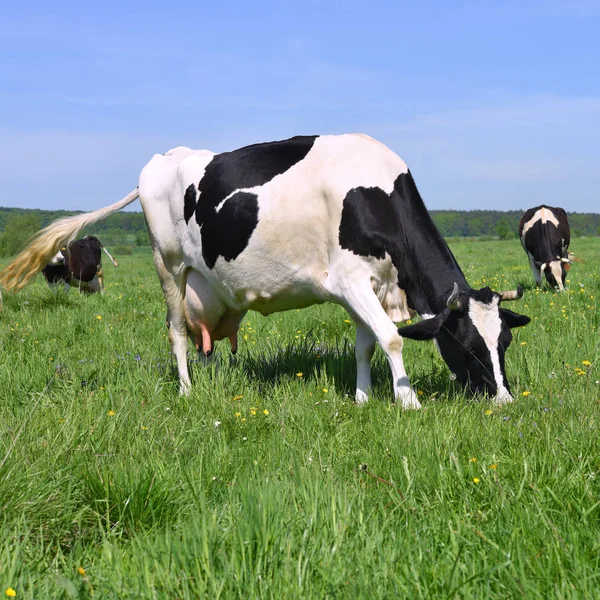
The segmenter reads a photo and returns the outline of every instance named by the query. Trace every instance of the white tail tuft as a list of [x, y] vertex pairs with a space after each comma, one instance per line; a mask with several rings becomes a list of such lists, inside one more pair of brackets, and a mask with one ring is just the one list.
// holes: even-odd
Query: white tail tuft
[[5, 291], [16, 292], [23, 288], [48, 262], [57, 252], [60, 248], [71, 243], [82, 229], [99, 221], [130, 204], [138, 198], [139, 193], [137, 188], [121, 200], [107, 207], [92, 212], [56, 220], [36, 234], [25, 248], [18, 255], [0, 274], [0, 283]]

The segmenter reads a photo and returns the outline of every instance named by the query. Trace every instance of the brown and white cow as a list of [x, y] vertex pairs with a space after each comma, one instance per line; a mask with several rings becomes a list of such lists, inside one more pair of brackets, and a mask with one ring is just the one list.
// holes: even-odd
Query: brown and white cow
[[[188, 394], [191, 385], [187, 362], [188, 332], [201, 336], [201, 347], [211, 347], [212, 339], [234, 336], [246, 311], [253, 310], [268, 314], [328, 301], [343, 305], [356, 323], [357, 402], [365, 402], [371, 385], [370, 361], [377, 342], [386, 354], [392, 373], [394, 394], [405, 409], [421, 406], [409, 382], [402, 359], [403, 337], [421, 340], [435, 338], [443, 358], [460, 381], [475, 392], [487, 393], [501, 403], [512, 401], [504, 365], [505, 352], [512, 339], [510, 328], [525, 325], [530, 319], [501, 307], [502, 301], [520, 298], [523, 290], [497, 293], [488, 288], [472, 289], [426, 209], [406, 164], [385, 145], [362, 134], [331, 136], [298, 136], [288, 140], [258, 144], [219, 154], [181, 147], [154, 156], [141, 172], [138, 188], [117, 203], [97, 211], [60, 220], [41, 231], [37, 239], [0, 275], [0, 281], [9, 291], [21, 288], [58, 248], [83, 228], [124, 207], [139, 197], [149, 230], [155, 265], [168, 308], [169, 336], [178, 367], [181, 393]], [[398, 329], [393, 320], [409, 319], [411, 310], [425, 317], [421, 322]]]

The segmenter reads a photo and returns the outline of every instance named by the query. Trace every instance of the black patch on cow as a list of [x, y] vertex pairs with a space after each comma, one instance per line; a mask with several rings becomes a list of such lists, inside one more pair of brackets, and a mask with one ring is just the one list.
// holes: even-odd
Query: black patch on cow
[[59, 264], [55, 265], [48, 265], [41, 270], [46, 280], [50, 284], [61, 282], [69, 283], [71, 278], [70, 270], [63, 264]]
[[184, 197], [184, 217], [186, 224], [188, 224], [195, 211], [197, 194], [194, 184], [190, 184], [186, 190]]
[[[275, 177], [284, 173], [300, 161], [304, 159], [313, 146], [317, 136], [299, 136], [286, 140], [253, 145], [230, 152], [218, 154], [210, 161], [198, 186], [199, 197], [194, 209], [196, 221], [201, 228], [202, 248], [203, 257], [209, 268], [213, 268], [219, 255], [229, 261], [234, 259], [245, 249], [258, 222], [258, 198], [256, 194], [240, 191], [229, 198], [217, 212], [218, 205], [235, 191], [264, 185]], [[184, 197], [184, 218], [189, 221], [187, 216], [192, 209], [192, 197], [189, 186]]]
[[465, 291], [470, 289], [459, 266], [446, 243], [433, 222], [420, 196], [411, 173], [407, 172], [399, 175], [394, 183], [394, 188], [390, 194], [377, 187], [360, 187], [350, 190], [344, 199], [339, 231], [339, 242], [341, 247], [361, 256], [383, 259], [387, 252], [398, 272], [398, 285], [406, 293], [409, 306], [421, 314], [426, 313], [438, 314], [445, 309], [445, 303], [452, 291], [455, 282]]
[[219, 255], [227, 261], [233, 260], [245, 249], [258, 222], [258, 195], [247, 192], [237, 192], [228, 199], [220, 210], [211, 220], [211, 227], [203, 227], [202, 234], [203, 257], [209, 268], [213, 268]]

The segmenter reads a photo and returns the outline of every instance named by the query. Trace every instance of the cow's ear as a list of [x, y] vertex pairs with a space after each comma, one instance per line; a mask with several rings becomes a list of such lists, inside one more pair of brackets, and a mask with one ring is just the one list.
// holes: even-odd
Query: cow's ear
[[445, 311], [432, 318], [422, 320], [418, 323], [399, 328], [398, 332], [400, 336], [416, 340], [428, 340], [434, 338], [439, 332], [445, 321], [447, 316], [446, 311]]
[[501, 308], [500, 311], [505, 321], [510, 328], [514, 328], [523, 326], [528, 324], [531, 319], [527, 316], [518, 314], [514, 312], [507, 309]]

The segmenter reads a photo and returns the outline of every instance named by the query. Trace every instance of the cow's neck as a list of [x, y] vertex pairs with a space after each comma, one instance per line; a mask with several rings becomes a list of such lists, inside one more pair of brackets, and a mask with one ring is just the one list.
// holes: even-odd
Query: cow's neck
[[395, 183], [394, 204], [397, 214], [399, 232], [397, 244], [392, 253], [392, 260], [398, 271], [398, 286], [405, 291], [409, 307], [421, 314], [437, 314], [443, 311], [456, 281], [461, 291], [467, 291], [471, 289], [449, 247], [435, 225], [422, 200], [410, 172], [399, 175]]

